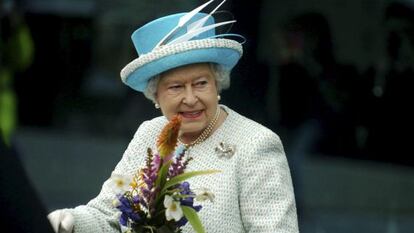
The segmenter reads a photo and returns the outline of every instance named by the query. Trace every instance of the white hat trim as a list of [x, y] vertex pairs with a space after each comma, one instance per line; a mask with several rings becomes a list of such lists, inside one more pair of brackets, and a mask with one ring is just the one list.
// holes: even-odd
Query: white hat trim
[[164, 45], [156, 48], [152, 51], [150, 53], [144, 54], [135, 59], [124, 67], [121, 71], [121, 78], [125, 83], [128, 76], [140, 67], [153, 61], [155, 61], [164, 57], [188, 51], [193, 50], [199, 49], [218, 48], [226, 48], [235, 50], [242, 55], [243, 51], [242, 46], [239, 42], [232, 40], [219, 38], [221, 39], [212, 39], [192, 40], [175, 44], [169, 45]]

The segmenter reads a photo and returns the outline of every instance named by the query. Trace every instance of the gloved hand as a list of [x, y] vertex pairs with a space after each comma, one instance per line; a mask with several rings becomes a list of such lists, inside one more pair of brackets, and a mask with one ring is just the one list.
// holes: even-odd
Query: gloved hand
[[61, 210], [56, 210], [50, 213], [47, 217], [51, 223], [52, 227], [56, 233], [72, 233], [73, 231], [74, 222], [74, 218], [72, 214], [68, 211], [63, 209]]

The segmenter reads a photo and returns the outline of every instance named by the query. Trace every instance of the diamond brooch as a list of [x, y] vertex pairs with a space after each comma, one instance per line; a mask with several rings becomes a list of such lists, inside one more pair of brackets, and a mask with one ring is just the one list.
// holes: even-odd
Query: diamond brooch
[[232, 157], [234, 155], [235, 151], [235, 146], [233, 145], [227, 144], [223, 142], [220, 142], [218, 146], [215, 148], [215, 152], [217, 153], [219, 158], [223, 157], [228, 159]]

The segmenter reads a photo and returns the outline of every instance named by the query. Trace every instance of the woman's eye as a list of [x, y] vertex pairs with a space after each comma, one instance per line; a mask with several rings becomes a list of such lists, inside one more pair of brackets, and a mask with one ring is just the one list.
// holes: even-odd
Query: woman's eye
[[173, 90], [177, 90], [181, 88], [181, 85], [171, 85], [173, 86], [169, 86], [168, 89]]
[[195, 86], [198, 87], [203, 87], [207, 85], [209, 83], [206, 81], [199, 81], [195, 83]]

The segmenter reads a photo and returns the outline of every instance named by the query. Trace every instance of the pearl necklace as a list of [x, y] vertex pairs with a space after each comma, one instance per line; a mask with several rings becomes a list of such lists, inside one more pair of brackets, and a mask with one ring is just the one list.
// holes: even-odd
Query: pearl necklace
[[182, 142], [178, 137], [178, 141], [188, 149], [206, 140], [210, 135], [212, 131], [216, 124], [221, 112], [220, 107], [218, 106], [214, 117], [213, 119], [200, 135], [198, 138], [197, 138], [192, 142], [187, 144]]

